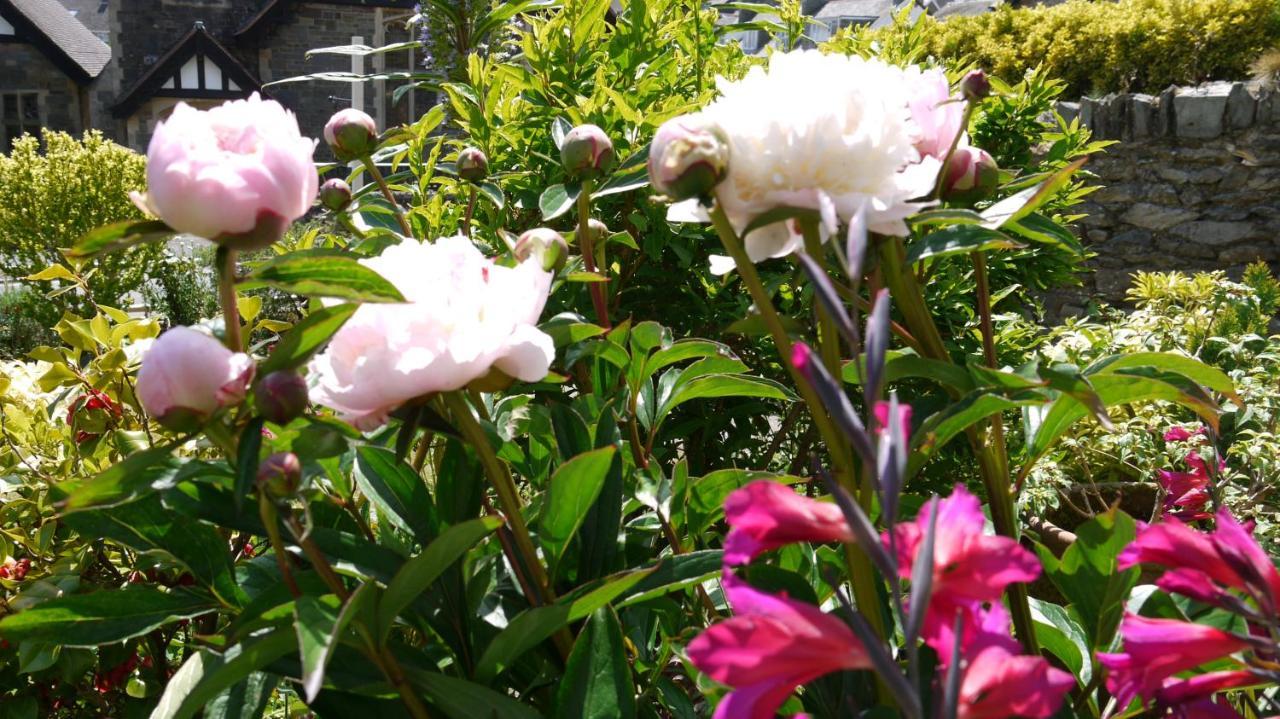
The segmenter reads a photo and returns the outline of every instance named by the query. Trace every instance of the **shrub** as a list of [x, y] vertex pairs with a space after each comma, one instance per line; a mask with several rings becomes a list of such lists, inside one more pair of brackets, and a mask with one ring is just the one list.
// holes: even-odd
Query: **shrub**
[[36, 346], [57, 342], [56, 336], [49, 328], [58, 320], [58, 312], [55, 306], [34, 289], [17, 286], [7, 289], [0, 289], [0, 358], [15, 358], [24, 355]]
[[[935, 57], [970, 61], [1005, 79], [1015, 80], [1028, 70], [1039, 66], [1068, 84], [1069, 94], [1133, 91], [1157, 92], [1171, 84], [1188, 84], [1214, 79], [1238, 79], [1247, 77], [1250, 63], [1280, 40], [1280, 10], [1274, 0], [1121, 0], [1115, 3], [1071, 0], [1058, 6], [1012, 10], [1005, 6], [991, 13], [942, 21], [923, 17], [923, 44]], [[892, 44], [909, 29], [902, 24], [870, 33], [879, 41]]]
[[[128, 198], [128, 192], [145, 188], [145, 158], [109, 141], [96, 131], [87, 132], [80, 141], [62, 132], [45, 131], [42, 142], [31, 135], [16, 140], [9, 156], [0, 156], [0, 188], [5, 188], [6, 200], [0, 204], [0, 272], [19, 278], [42, 270], [63, 260], [58, 248], [67, 248], [86, 232], [104, 224], [143, 217]], [[62, 308], [83, 308], [89, 301], [117, 306], [124, 295], [140, 287], [150, 264], [162, 255], [163, 246], [154, 245], [106, 256], [80, 274], [86, 275], [92, 298], [68, 292], [51, 300]]]

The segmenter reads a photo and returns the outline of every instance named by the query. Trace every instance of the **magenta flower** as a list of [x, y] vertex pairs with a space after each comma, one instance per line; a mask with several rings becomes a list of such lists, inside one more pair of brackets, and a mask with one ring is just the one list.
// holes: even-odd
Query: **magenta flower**
[[1004, 719], [1015, 716], [1030, 719], [1041, 719], [1052, 716], [1061, 705], [1064, 695], [1077, 684], [1070, 673], [1051, 667], [1047, 660], [1040, 656], [1017, 655], [1000, 646], [991, 646], [981, 650], [969, 661], [962, 678], [958, 707], [958, 719]]
[[1194, 437], [1204, 435], [1204, 427], [1199, 427], [1193, 432], [1185, 427], [1179, 427], [1177, 424], [1164, 431], [1164, 441], [1169, 442], [1184, 442]]
[[1122, 621], [1123, 652], [1114, 654], [1098, 653], [1097, 658], [1109, 670], [1105, 686], [1116, 697], [1119, 707], [1127, 707], [1134, 697], [1154, 698], [1170, 678], [1177, 674], [1197, 667], [1207, 662], [1227, 656], [1248, 646], [1248, 641], [1213, 627], [1176, 620], [1147, 618], [1129, 612]]
[[[1170, 708], [1190, 708], [1207, 704], [1213, 695], [1224, 690], [1261, 684], [1262, 680], [1251, 672], [1244, 670], [1226, 670], [1201, 674], [1185, 679], [1175, 679], [1167, 680], [1162, 688], [1156, 691], [1155, 700], [1159, 706]], [[1187, 716], [1198, 716], [1189, 713]], [[1232, 714], [1224, 716], [1236, 716]]]
[[1206, 699], [1190, 704], [1174, 707], [1169, 715], [1173, 719], [1244, 719], [1241, 715], [1229, 706], [1210, 699]]
[[779, 707], [796, 688], [825, 674], [841, 670], [870, 668], [865, 649], [845, 623], [811, 605], [756, 590], [727, 572], [723, 584], [736, 616], [710, 627], [688, 645], [687, 653], [693, 664], [713, 679], [734, 688], [716, 708], [714, 719], [773, 719]]
[[[873, 410], [875, 423], [874, 430], [877, 434], [890, 426], [890, 403], [886, 401], [880, 401], [875, 404]], [[911, 434], [912, 407], [907, 404], [900, 404], [897, 419], [901, 426], [903, 436], [909, 438]]]
[[1205, 462], [1195, 451], [1186, 456], [1186, 461], [1193, 469], [1189, 472], [1162, 470], [1158, 472], [1158, 480], [1166, 494], [1163, 507], [1165, 516], [1187, 521], [1205, 519], [1211, 516], [1206, 507], [1210, 499], [1210, 479]]
[[1042, 570], [1036, 557], [1010, 538], [985, 534], [983, 517], [978, 499], [961, 486], [957, 486], [951, 496], [943, 500], [933, 499], [922, 508], [914, 522], [898, 524], [894, 529], [896, 546], [890, 545], [887, 534], [883, 541], [896, 550], [900, 576], [910, 578], [919, 548], [927, 531], [932, 505], [938, 502], [932, 593], [925, 616], [922, 634], [926, 642], [942, 656], [949, 656], [953, 645], [953, 624], [959, 611], [975, 618], [982, 603], [998, 601], [1009, 583], [1034, 581]]
[[729, 494], [724, 504], [726, 518], [731, 528], [724, 542], [724, 564], [733, 566], [747, 563], [762, 552], [797, 542], [853, 542], [854, 538], [842, 513], [836, 505], [807, 498], [798, 494], [790, 487], [768, 480], [756, 480]]

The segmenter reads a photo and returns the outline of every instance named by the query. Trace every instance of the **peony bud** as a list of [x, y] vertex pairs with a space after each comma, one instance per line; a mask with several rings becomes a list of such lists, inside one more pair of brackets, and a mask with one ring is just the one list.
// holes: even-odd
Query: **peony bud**
[[290, 223], [305, 214], [315, 202], [319, 182], [312, 160], [316, 141], [301, 136], [295, 116], [276, 102], [261, 99], [256, 93], [246, 100], [231, 101], [203, 112], [180, 102], [169, 117], [157, 127], [149, 144], [147, 162], [148, 193], [131, 193], [134, 203], [176, 231], [195, 235], [238, 250], [260, 249], [280, 240]]
[[479, 183], [488, 177], [488, 159], [480, 149], [473, 147], [467, 147], [460, 152], [456, 164], [457, 174], [463, 180], [474, 183]]
[[514, 253], [517, 260], [523, 262], [532, 257], [539, 257], [541, 266], [544, 271], [557, 271], [563, 268], [567, 261], [569, 250], [566, 240], [560, 233], [548, 228], [535, 228], [521, 234], [514, 248]]
[[367, 157], [376, 149], [378, 142], [378, 131], [374, 120], [368, 114], [354, 108], [347, 108], [334, 114], [326, 124], [323, 131], [324, 139], [340, 162], [347, 162]]
[[238, 403], [243, 399], [256, 367], [249, 355], [232, 352], [212, 336], [187, 327], [174, 327], [160, 336], [145, 355], [137, 376], [136, 393], [146, 411], [164, 426], [175, 431], [190, 431], [199, 427], [221, 408]]
[[286, 424], [303, 413], [308, 406], [308, 388], [305, 379], [297, 373], [289, 370], [270, 372], [255, 385], [255, 407], [258, 413], [267, 420], [277, 424]]
[[970, 102], [978, 102], [989, 96], [991, 92], [991, 87], [989, 79], [981, 69], [969, 72], [962, 80], [960, 84], [961, 95]]
[[611, 141], [601, 128], [595, 125], [587, 124], [573, 128], [566, 134], [560, 149], [563, 168], [573, 178], [591, 179], [606, 173], [612, 168], [614, 161], [614, 149]]
[[608, 237], [611, 233], [607, 225], [601, 221], [595, 218], [590, 218], [588, 222], [588, 228], [593, 242], [597, 242], [602, 241]]
[[270, 455], [260, 463], [256, 478], [259, 489], [269, 497], [277, 500], [286, 499], [294, 495], [301, 483], [302, 475], [302, 468], [299, 458], [292, 452], [283, 452]]
[[335, 178], [323, 183], [319, 190], [319, 199], [322, 206], [334, 212], [340, 212], [348, 207], [352, 198], [352, 190], [348, 183], [341, 179]]
[[674, 201], [707, 196], [724, 178], [728, 169], [729, 149], [727, 138], [719, 126], [696, 115], [686, 115], [669, 120], [659, 128], [651, 144], [648, 166], [650, 181], [655, 190]]
[[956, 148], [945, 168], [940, 196], [947, 201], [963, 204], [972, 204], [990, 196], [999, 183], [999, 169], [993, 158], [985, 151], [975, 147], [969, 146]]

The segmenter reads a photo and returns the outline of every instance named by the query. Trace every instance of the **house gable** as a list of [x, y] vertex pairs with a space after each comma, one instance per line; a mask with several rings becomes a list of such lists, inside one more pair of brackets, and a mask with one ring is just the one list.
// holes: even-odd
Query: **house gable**
[[207, 31], [202, 22], [196, 22], [189, 31], [172, 46], [121, 97], [112, 109], [113, 115], [124, 118], [131, 115], [148, 100], [155, 97], [198, 99], [235, 99], [260, 89], [260, 82], [220, 43]]
[[79, 21], [56, 0], [0, 0], [0, 42], [21, 42], [33, 45], [71, 79], [81, 85], [86, 85], [99, 75], [111, 59], [111, 49]]

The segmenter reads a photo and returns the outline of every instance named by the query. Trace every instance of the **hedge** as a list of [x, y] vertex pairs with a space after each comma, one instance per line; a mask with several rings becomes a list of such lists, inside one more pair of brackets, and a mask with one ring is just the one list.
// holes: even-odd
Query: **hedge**
[[[1265, 51], [1280, 44], [1280, 3], [1275, 0], [1070, 0], [1062, 5], [1014, 10], [1006, 6], [986, 14], [940, 21], [924, 16], [918, 31], [928, 53], [946, 60], [970, 61], [1005, 80], [1016, 81], [1027, 70], [1039, 66], [1068, 83], [1067, 96], [1096, 95], [1112, 92], [1157, 92], [1172, 84], [1193, 84], [1208, 80], [1246, 78], [1249, 65]], [[883, 41], [886, 33], [907, 33], [909, 28], [899, 25], [870, 32]]]

